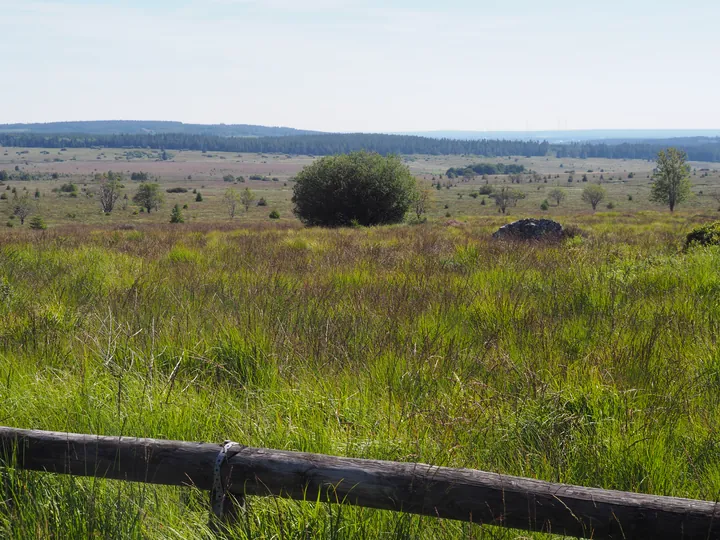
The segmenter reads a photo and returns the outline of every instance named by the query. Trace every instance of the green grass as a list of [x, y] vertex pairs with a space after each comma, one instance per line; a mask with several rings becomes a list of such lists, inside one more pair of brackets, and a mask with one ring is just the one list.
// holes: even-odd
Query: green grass
[[[0, 415], [5, 426], [213, 442], [229, 439], [255, 446], [472, 468], [590, 486], [716, 500], [720, 497], [719, 435], [720, 357], [716, 336], [720, 335], [720, 249], [682, 249], [685, 233], [704, 216], [647, 213], [586, 215], [569, 219], [588, 233], [559, 244], [497, 243], [489, 235], [505, 218], [475, 218], [460, 227], [435, 223], [349, 230], [302, 229], [295, 223], [140, 225], [130, 231], [111, 227], [61, 226], [44, 231], [0, 230]], [[16, 538], [57, 537], [209, 538], [207, 495], [188, 490], [7, 471], [0, 509], [0, 535]], [[229, 533], [238, 538], [517, 538], [519, 532], [357, 508], [252, 498], [246, 519]]]

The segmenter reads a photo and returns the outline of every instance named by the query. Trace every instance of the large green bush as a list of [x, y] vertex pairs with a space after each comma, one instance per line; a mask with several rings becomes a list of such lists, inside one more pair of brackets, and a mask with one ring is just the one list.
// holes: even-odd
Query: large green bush
[[408, 169], [397, 156], [384, 157], [375, 153], [355, 152], [349, 154], [325, 157], [304, 168], [297, 176], [292, 200], [295, 206], [294, 212], [303, 223], [310, 225], [334, 227], [358, 224], [365, 226], [394, 223], [402, 221], [411, 204], [415, 190], [415, 182]]
[[720, 221], [694, 228], [686, 237], [686, 248], [695, 245], [707, 246], [710, 245], [720, 245]]

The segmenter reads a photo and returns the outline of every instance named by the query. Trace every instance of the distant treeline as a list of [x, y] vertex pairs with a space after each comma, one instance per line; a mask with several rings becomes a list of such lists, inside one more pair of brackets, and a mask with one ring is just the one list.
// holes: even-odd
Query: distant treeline
[[576, 143], [551, 146], [559, 158], [567, 157], [578, 158], [639, 159], [653, 160], [660, 150], [669, 147], [675, 147], [685, 151], [690, 160], [697, 161], [720, 162], [720, 138], [694, 137], [690, 138], [679, 138], [647, 140], [632, 143], [626, 142], [618, 144], [600, 143]]
[[296, 155], [329, 155], [361, 150], [373, 151], [382, 154], [421, 154], [438, 155], [465, 154], [500, 157], [511, 156], [541, 157], [555, 154], [559, 157], [629, 159], [654, 159], [658, 151], [669, 146], [675, 146], [686, 151], [690, 160], [720, 162], [720, 139], [703, 137], [616, 144], [591, 143], [551, 144], [545, 141], [489, 140], [467, 140], [439, 139], [416, 136], [376, 134], [326, 134], [274, 137], [229, 137], [180, 133], [92, 135], [81, 134], [51, 135], [32, 133], [0, 133], [0, 145], [20, 147], [79, 148], [99, 147], [108, 148], [143, 148], [175, 150], [196, 150], [217, 152], [278, 153]]
[[188, 134], [49, 135], [30, 133], [0, 133], [0, 145], [22, 147], [73, 148], [101, 147], [106, 148], [146, 148], [176, 150], [196, 150], [222, 152], [279, 153], [298, 155], [330, 155], [360, 150], [374, 151], [384, 155], [391, 154], [431, 154], [436, 155], [467, 154], [497, 156], [545, 156], [551, 146], [546, 142], [491, 140], [467, 141], [421, 137], [378, 134], [332, 134], [253, 138], [241, 137], [226, 137]]
[[487, 163], [478, 163], [463, 168], [459, 167], [455, 168], [449, 168], [445, 174], [450, 178], [461, 176], [486, 175], [517, 174], [524, 173], [526, 168], [522, 165], [512, 164], [505, 164], [499, 163], [495, 164]]

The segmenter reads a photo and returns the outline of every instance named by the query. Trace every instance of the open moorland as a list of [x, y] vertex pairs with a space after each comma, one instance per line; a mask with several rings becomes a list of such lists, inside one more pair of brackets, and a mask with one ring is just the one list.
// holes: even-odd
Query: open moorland
[[[415, 175], [434, 188], [426, 223], [335, 229], [305, 228], [291, 215], [292, 178], [312, 157], [177, 152], [164, 161], [156, 151], [7, 149], [0, 153], [0, 167], [14, 176], [1, 187], [0, 213], [13, 227], [0, 227], [0, 413], [3, 425], [61, 431], [215, 442], [230, 439], [253, 446], [474, 468], [572, 484], [712, 500], [720, 500], [720, 352], [720, 249], [683, 246], [685, 235], [694, 225], [716, 219], [720, 177], [711, 164], [692, 163], [693, 198], [674, 213], [648, 202], [650, 163], [645, 161], [504, 158], [532, 170], [517, 187], [527, 195], [504, 215], [480, 189], [510, 182], [510, 176], [447, 178], [446, 169], [494, 159], [471, 156], [409, 156], [404, 159]], [[6, 471], [1, 490], [0, 535], [9, 538], [215, 538], [208, 525], [207, 494], [192, 490]], [[493, 538], [548, 538], [552, 536], [338, 505], [253, 498], [240, 522], [227, 532], [229, 538]], [[503, 223], [526, 216], [550, 216], [577, 229], [563, 241], [528, 243], [495, 241], [491, 235]], [[145, 172], [165, 189], [187, 187], [187, 193], [167, 193], [159, 211], [146, 214], [132, 204], [133, 172]], [[98, 173], [123, 172], [127, 202], [104, 216], [94, 194]], [[9, 218], [13, 193], [29, 193], [49, 227], [36, 231]], [[229, 187], [251, 189], [269, 202], [229, 219], [221, 197]], [[601, 177], [609, 196], [596, 214], [580, 198], [580, 190]], [[566, 188], [567, 200], [544, 211], [539, 208], [549, 189]], [[188, 205], [183, 224], [168, 224], [172, 205]], [[79, 186], [75, 197], [56, 190], [69, 182]], [[275, 208], [280, 220], [267, 216]]]
[[[157, 150], [0, 148], [0, 170], [5, 170], [13, 177], [0, 186], [9, 197], [0, 201], [0, 219], [11, 220], [11, 190], [30, 194], [36, 204], [34, 213], [42, 216], [49, 226], [67, 223], [113, 224], [128, 223], [167, 222], [173, 205], [188, 206], [184, 212], [186, 222], [229, 220], [222, 196], [229, 187], [241, 190], [247, 187], [255, 193], [257, 199], [247, 212], [236, 214], [235, 221], [267, 220], [272, 209], [278, 211], [281, 222], [294, 219], [291, 204], [293, 177], [305, 166], [313, 162], [314, 157], [264, 154], [239, 154], [208, 152], [170, 152], [164, 161]], [[403, 157], [412, 173], [429, 187], [435, 186], [427, 214], [432, 219], [450, 218], [462, 221], [476, 217], [496, 217], [499, 210], [483, 191], [511, 184], [508, 175], [477, 176], [473, 178], [446, 178], [447, 170], [481, 162], [523, 165], [527, 172], [520, 183], [512, 186], [527, 196], [507, 210], [509, 217], [567, 216], [592, 213], [590, 206], [580, 200], [582, 189], [589, 183], [602, 183], [608, 194], [598, 210], [624, 213], [663, 209], [648, 201], [651, 172], [655, 163], [642, 160], [527, 158], [488, 158], [477, 156], [411, 156]], [[720, 205], [716, 197], [720, 189], [720, 166], [716, 163], [691, 162], [694, 197], [680, 208], [692, 212], [711, 212]], [[132, 173], [146, 173], [150, 181], [158, 182], [163, 189], [186, 188], [186, 193], [164, 193], [164, 203], [157, 212], [144, 213], [131, 201], [139, 183], [131, 180]], [[123, 194], [129, 197], [119, 201], [111, 215], [104, 215], [96, 196], [100, 175], [109, 171], [122, 173], [125, 177]], [[557, 186], [566, 191], [567, 198], [558, 206], [551, 199], [548, 210], [540, 211], [540, 205]], [[61, 185], [70, 183], [78, 185], [77, 197], [59, 191]], [[196, 190], [202, 194], [203, 202], [196, 202]], [[258, 206], [259, 199], [264, 199], [268, 206]]]

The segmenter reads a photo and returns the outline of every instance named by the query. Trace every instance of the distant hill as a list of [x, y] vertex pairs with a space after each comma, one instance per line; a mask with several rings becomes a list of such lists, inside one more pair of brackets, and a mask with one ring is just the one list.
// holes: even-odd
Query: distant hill
[[110, 121], [86, 121], [39, 123], [0, 124], [0, 133], [25, 133], [51, 135], [58, 135], [81, 134], [88, 135], [151, 134], [166, 134], [170, 133], [194, 135], [208, 135], [226, 137], [266, 137], [270, 136], [279, 137], [285, 136], [317, 134], [321, 132], [282, 127], [274, 127], [240, 124], [186, 124], [181, 122], [165, 121], [138, 121], [112, 120]]
[[720, 137], [720, 129], [706, 130], [680, 129], [676, 130], [660, 129], [656, 130], [644, 129], [625, 130], [619, 129], [598, 130], [562, 130], [532, 131], [455, 131], [451, 130], [441, 131], [411, 132], [396, 133], [402, 135], [412, 135], [442, 139], [471, 140], [493, 139], [508, 140], [545, 140], [552, 143], [601, 142], [616, 144], [627, 142], [652, 141], [658, 139], [662, 140], [684, 138], [713, 137]]

